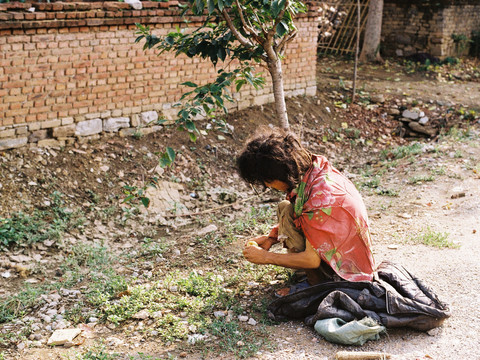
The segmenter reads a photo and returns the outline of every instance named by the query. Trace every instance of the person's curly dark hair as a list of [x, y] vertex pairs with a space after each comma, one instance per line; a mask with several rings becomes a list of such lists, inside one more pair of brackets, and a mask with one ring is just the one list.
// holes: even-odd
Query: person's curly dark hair
[[309, 169], [312, 164], [312, 158], [311, 153], [302, 146], [300, 142], [294, 134], [285, 132], [279, 129], [263, 129], [247, 141], [245, 147], [237, 158], [237, 166], [241, 177], [250, 184], [259, 184], [264, 186], [265, 182], [271, 182], [275, 180], [281, 181], [287, 184], [289, 191], [293, 190], [299, 183], [303, 174]]

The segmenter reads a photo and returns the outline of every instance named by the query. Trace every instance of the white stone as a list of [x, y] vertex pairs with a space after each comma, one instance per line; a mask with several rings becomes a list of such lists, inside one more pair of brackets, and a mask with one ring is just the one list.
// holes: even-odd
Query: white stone
[[218, 230], [217, 226], [213, 224], [211, 224], [207, 226], [198, 231], [197, 234], [198, 236], [202, 236], [212, 232], [214, 232]]
[[148, 112], [143, 112], [140, 114], [139, 123], [140, 126], [144, 126], [155, 125], [155, 123], [158, 119], [158, 113], [155, 111], [146, 111]]
[[408, 110], [404, 110], [402, 114], [403, 117], [409, 119], [415, 120], [419, 118], [419, 114], [416, 112]]
[[243, 322], [247, 322], [249, 319], [249, 317], [244, 315], [239, 315], [238, 318], [239, 321]]
[[78, 329], [63, 329], [59, 330], [55, 330], [51, 336], [48, 340], [47, 345], [62, 345], [68, 342], [72, 342], [74, 338], [80, 334], [82, 330]]
[[79, 122], [76, 125], [75, 135], [80, 136], [86, 136], [93, 135], [101, 133], [103, 128], [101, 119], [97, 118], [97, 119], [88, 120]]
[[216, 318], [220, 318], [226, 316], [225, 312], [223, 311], [214, 311], [214, 315]]
[[425, 125], [429, 120], [429, 118], [425, 116], [423, 118], [422, 116], [419, 120], [419, 122], [421, 125]]
[[110, 118], [103, 120], [103, 130], [107, 132], [116, 132], [120, 129], [122, 128], [126, 128], [130, 127], [130, 119], [127, 117], [121, 117], [117, 118]]
[[258, 323], [252, 318], [250, 318], [247, 323], [250, 325], [254, 326]]
[[135, 319], [145, 320], [146, 319], [149, 317], [149, 314], [147, 310], [142, 310], [131, 316]]
[[25, 137], [19, 137], [21, 138], [7, 139], [0, 139], [0, 151], [2, 150], [21, 147], [27, 144], [29, 138]]
[[125, 3], [129, 4], [130, 6], [136, 10], [138, 10], [142, 9], [142, 4], [140, 0], [125, 0]]

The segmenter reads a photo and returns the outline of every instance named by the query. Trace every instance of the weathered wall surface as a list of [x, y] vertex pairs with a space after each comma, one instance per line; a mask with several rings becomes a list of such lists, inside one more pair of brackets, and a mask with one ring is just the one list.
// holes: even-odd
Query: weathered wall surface
[[[179, 83], [190, 81], [201, 84], [212, 78], [216, 71], [210, 62], [169, 54], [158, 55], [153, 51], [144, 52], [141, 44], [135, 44], [135, 23], [149, 24], [156, 34], [166, 35], [177, 26], [186, 27], [184, 19], [179, 16], [177, 2], [144, 2], [142, 10], [132, 10], [127, 4], [118, 2], [20, 3], [0, 4], [0, 150], [31, 144], [37, 146], [60, 145], [86, 137], [97, 137], [102, 133], [119, 132], [123, 135], [130, 134], [160, 116], [172, 119], [178, 110], [172, 108], [185, 90]], [[309, 13], [300, 15], [296, 23], [299, 31], [296, 38], [289, 46], [284, 68], [285, 89], [288, 95], [314, 95], [316, 90], [315, 76], [317, 29], [317, 13], [312, 8]], [[233, 110], [274, 101], [269, 81], [263, 90], [257, 91], [247, 86], [234, 96]], [[189, 17], [190, 28], [200, 25], [201, 17]], [[159, 129], [150, 127], [141, 131], [146, 132]], [[35, 12], [27, 11], [33, 5]]]
[[476, 0], [464, 1], [407, 1], [385, 0], [382, 30], [382, 54], [389, 56], [406, 56], [420, 52], [425, 52], [438, 57], [455, 56], [459, 55], [452, 38], [452, 34], [464, 35], [470, 38], [472, 31], [480, 31], [480, 1]]

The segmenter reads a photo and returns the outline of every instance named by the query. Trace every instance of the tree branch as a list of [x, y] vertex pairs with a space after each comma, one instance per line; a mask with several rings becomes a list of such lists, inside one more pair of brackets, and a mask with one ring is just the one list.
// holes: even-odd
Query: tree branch
[[276, 19], [272, 27], [268, 32], [268, 37], [267, 35], [268, 41], [271, 41], [273, 38], [276, 32], [276, 28], [282, 19], [289, 5], [289, 1], [287, 0], [284, 7], [280, 12]]
[[284, 36], [280, 43], [277, 47], [277, 50], [278, 54], [283, 55], [283, 53], [287, 44], [294, 39], [297, 34], [297, 32], [298, 31], [294, 30], [292, 32], [287, 35], [289, 36]]
[[222, 12], [222, 14], [226, 22], [228, 27], [237, 40], [244, 46], [248, 48], [253, 46], [253, 44], [240, 33], [235, 27], [225, 7]]
[[235, 0], [236, 2], [237, 7], [240, 19], [241, 19], [242, 24], [246, 31], [254, 37], [256, 41], [260, 43], [259, 40], [258, 33], [248, 24], [247, 23], [244, 17], [243, 11], [239, 2], [239, 0]]

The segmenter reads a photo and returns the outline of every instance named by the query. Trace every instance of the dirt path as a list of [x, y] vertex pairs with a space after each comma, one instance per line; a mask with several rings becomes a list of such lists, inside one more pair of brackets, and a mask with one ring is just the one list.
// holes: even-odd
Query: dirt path
[[[0, 252], [1, 279], [0, 296], [16, 294], [29, 280], [33, 286], [50, 284], [63, 287], [70, 280], [68, 291], [51, 288], [43, 295], [41, 306], [27, 308], [29, 320], [19, 317], [0, 325], [0, 359], [44, 360], [81, 360], [234, 359], [242, 356], [253, 359], [333, 359], [338, 350], [387, 352], [399, 360], [421, 360], [480, 359], [480, 261], [480, 124], [476, 123], [416, 147], [404, 140], [397, 140], [405, 146], [406, 155], [395, 161], [381, 158], [382, 149], [395, 144], [386, 123], [370, 122], [367, 109], [342, 120], [342, 110], [329, 103], [330, 113], [322, 101], [338, 90], [339, 74], [348, 79], [351, 64], [336, 62], [319, 69], [319, 95], [317, 99], [301, 98], [293, 99], [293, 124], [302, 123], [304, 134], [315, 151], [323, 152], [356, 183], [364, 197], [369, 213], [376, 261], [390, 260], [403, 265], [433, 288], [442, 300], [450, 304], [452, 315], [442, 327], [426, 333], [405, 329], [391, 330], [379, 340], [360, 347], [347, 347], [329, 343], [299, 321], [261, 326], [262, 304], [288, 277], [247, 264], [241, 256], [242, 243], [251, 231], [264, 231], [266, 219], [252, 213], [252, 207], [271, 210], [278, 196], [266, 195], [264, 203], [258, 199], [203, 217], [154, 219], [122, 204], [123, 187], [155, 171], [155, 152], [166, 143], [182, 150], [176, 166], [159, 177], [182, 189], [176, 198], [189, 212], [217, 206], [218, 187], [228, 188], [242, 199], [250, 198], [253, 192], [235, 177], [231, 156], [262, 120], [266, 125], [272, 121], [272, 110], [265, 106], [236, 114], [234, 136], [213, 132], [194, 143], [183, 143], [173, 130], [139, 139], [110, 139], [106, 142], [65, 149], [50, 149], [33, 154], [27, 151], [13, 151], [2, 158], [0, 216], [24, 209], [48, 209], [53, 204], [57, 212], [48, 216], [64, 215], [62, 200], [68, 201], [69, 211], [79, 209], [85, 218], [80, 228], [69, 228], [57, 244], [17, 248], [14, 253]], [[400, 72], [400, 68], [364, 67], [360, 75], [360, 88], [389, 97], [424, 103], [453, 102], [474, 108], [480, 104], [479, 83], [446, 83]], [[62, 320], [70, 328], [86, 322], [95, 324], [83, 343], [70, 348], [46, 346], [46, 340]], [[217, 320], [214, 311], [231, 309], [237, 312], [225, 333], [193, 345], [186, 340], [196, 333], [196, 326], [206, 326]], [[373, 139], [336, 138], [341, 122], [353, 120], [372, 130]], [[235, 294], [230, 300], [218, 299], [204, 311], [199, 311], [212, 291], [208, 284], [217, 278], [206, 278], [210, 272], [223, 279], [229, 294]], [[31, 275], [25, 280], [10, 265], [11, 255], [36, 257]], [[447, 234], [454, 248], [441, 248], [419, 244], [415, 237]], [[195, 296], [178, 288], [192, 274], [201, 287], [203, 296]], [[160, 317], [140, 316], [136, 311], [158, 307]], [[234, 318], [240, 314], [254, 317], [258, 323], [250, 326]], [[111, 290], [117, 281], [128, 283], [122, 292]], [[63, 317], [59, 322], [44, 318], [48, 311]], [[95, 299], [97, 305], [92, 305], [92, 288], [105, 292]], [[329, 116], [333, 127], [327, 131], [323, 120]], [[218, 228], [210, 233], [197, 234], [212, 225]], [[121, 317], [117, 325], [110, 321], [112, 314]], [[32, 328], [22, 338], [19, 334], [27, 325]], [[151, 300], [149, 290], [158, 286], [158, 291]], [[98, 348], [102, 349], [94, 356], [90, 350]], [[141, 297], [130, 296], [133, 288]], [[52, 200], [52, 192], [62, 197]], [[161, 338], [166, 332], [172, 339]], [[388, 190], [380, 196], [378, 189]], [[126, 314], [127, 307], [136, 309]]]

